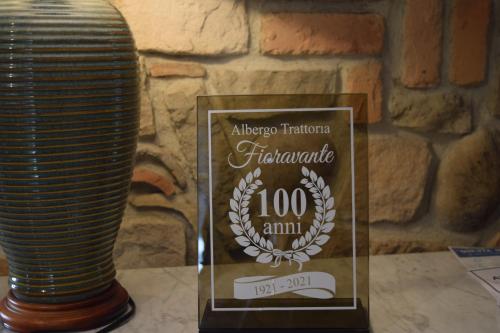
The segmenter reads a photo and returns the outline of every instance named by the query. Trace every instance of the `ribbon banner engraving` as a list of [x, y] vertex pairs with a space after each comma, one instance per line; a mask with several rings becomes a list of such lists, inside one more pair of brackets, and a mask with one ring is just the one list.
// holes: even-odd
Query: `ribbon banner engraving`
[[319, 299], [329, 299], [334, 297], [336, 292], [336, 280], [332, 275], [322, 272], [304, 272], [281, 277], [269, 276], [261, 276], [245, 277], [234, 280], [234, 299], [245, 300], [263, 298], [291, 292], [303, 296]]

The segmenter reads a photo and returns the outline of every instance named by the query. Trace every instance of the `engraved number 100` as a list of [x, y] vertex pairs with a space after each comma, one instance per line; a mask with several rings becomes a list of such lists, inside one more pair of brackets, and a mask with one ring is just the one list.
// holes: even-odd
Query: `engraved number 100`
[[[290, 198], [288, 193], [285, 189], [281, 188], [276, 190], [274, 194], [273, 203], [274, 210], [277, 216], [282, 217], [286, 216], [288, 214], [290, 206], [292, 210], [293, 214], [299, 218], [305, 213], [307, 206], [306, 195], [303, 189], [297, 188], [293, 191]], [[257, 193], [261, 196], [261, 212], [260, 217], [268, 217], [267, 196], [267, 190], [265, 189]]]

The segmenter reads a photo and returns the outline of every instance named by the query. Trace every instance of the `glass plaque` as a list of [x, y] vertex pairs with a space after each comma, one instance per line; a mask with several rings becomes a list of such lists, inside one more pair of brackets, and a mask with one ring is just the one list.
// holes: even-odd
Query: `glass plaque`
[[368, 192], [367, 169], [366, 95], [291, 95], [198, 97], [199, 298], [199, 323], [201, 332], [301, 332], [368, 332]]

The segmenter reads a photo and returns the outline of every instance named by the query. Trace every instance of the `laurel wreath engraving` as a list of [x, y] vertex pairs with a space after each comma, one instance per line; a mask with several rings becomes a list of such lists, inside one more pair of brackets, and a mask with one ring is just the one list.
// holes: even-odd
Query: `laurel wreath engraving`
[[279, 267], [283, 258], [289, 261], [290, 266], [295, 261], [298, 265], [301, 272], [303, 263], [309, 261], [311, 257], [321, 252], [321, 248], [330, 238], [329, 234], [335, 226], [334, 220], [336, 212], [334, 205], [334, 199], [331, 194], [330, 187], [326, 185], [324, 179], [308, 168], [302, 167], [301, 172], [304, 177], [300, 182], [313, 195], [315, 206], [315, 216], [312, 224], [306, 233], [292, 242], [292, 248], [288, 250], [275, 249], [272, 242], [259, 234], [252, 225], [249, 212], [250, 199], [255, 192], [263, 183], [259, 178], [262, 170], [258, 168], [241, 179], [233, 191], [233, 196], [230, 200], [230, 208], [229, 217], [232, 231], [236, 235], [235, 239], [238, 244], [243, 247], [246, 254], [256, 258], [256, 262], [266, 264], [274, 261], [273, 267]]

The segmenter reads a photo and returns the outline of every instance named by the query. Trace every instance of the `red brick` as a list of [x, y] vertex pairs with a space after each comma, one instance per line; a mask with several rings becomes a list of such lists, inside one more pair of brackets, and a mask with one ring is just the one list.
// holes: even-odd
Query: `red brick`
[[165, 62], [159, 62], [150, 64], [148, 69], [149, 75], [156, 78], [177, 77], [190, 77], [194, 78], [199, 77], [204, 77], [206, 74], [206, 69], [201, 65], [196, 63], [182, 62], [169, 61]]
[[442, 27], [443, 7], [442, 0], [407, 0], [406, 5], [404, 27], [403, 62], [404, 67], [403, 70], [402, 81], [405, 86], [415, 88], [429, 87], [437, 85], [440, 81], [440, 68], [442, 60]]
[[166, 196], [172, 196], [175, 192], [175, 188], [173, 184], [169, 180], [163, 176], [153, 171], [146, 169], [140, 168], [134, 170], [133, 174], [132, 183], [145, 183], [157, 188]]
[[384, 42], [384, 18], [377, 14], [336, 14], [330, 13], [326, 14], [316, 13], [271, 13], [263, 16], [261, 23], [261, 52], [265, 54], [277, 55], [326, 54], [367, 54], [372, 55], [381, 53]]
[[461, 86], [480, 84], [485, 78], [488, 49], [488, 30], [490, 22], [491, 8], [491, 0], [455, 0], [452, 10], [451, 29], [451, 48], [450, 81]]
[[368, 61], [368, 62], [356, 65], [347, 69], [343, 76], [343, 93], [368, 93], [368, 123], [374, 123], [379, 122], [382, 118], [382, 83], [381, 76], [382, 66], [380, 62], [376, 61]]

